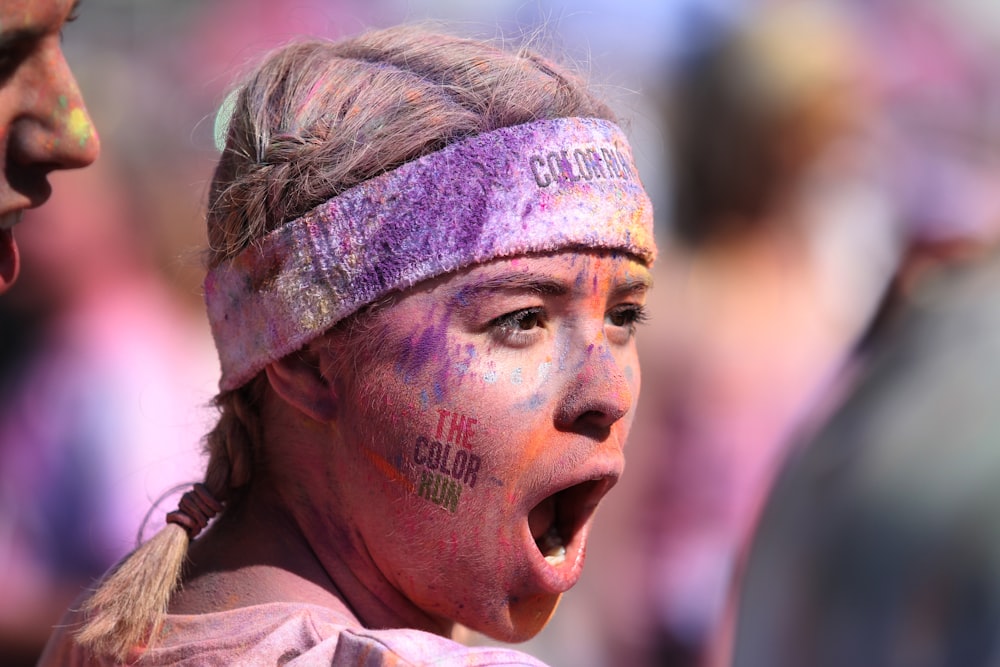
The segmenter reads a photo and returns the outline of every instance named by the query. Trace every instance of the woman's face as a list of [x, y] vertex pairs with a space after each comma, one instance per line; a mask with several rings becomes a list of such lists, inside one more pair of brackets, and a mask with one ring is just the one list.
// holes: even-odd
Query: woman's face
[[356, 363], [350, 365], [338, 390], [341, 399], [337, 425], [345, 446], [326, 462], [325, 482], [338, 491], [327, 516], [347, 512], [351, 547], [363, 554], [392, 586], [431, 617], [456, 621], [497, 638], [512, 641], [527, 639], [543, 628], [562, 593], [578, 581], [583, 563], [587, 532], [596, 504], [623, 472], [623, 449], [641, 382], [634, 339], [650, 280], [646, 267], [630, 257], [608, 252], [566, 252], [550, 255], [498, 260], [410, 289], [391, 306], [373, 315]]

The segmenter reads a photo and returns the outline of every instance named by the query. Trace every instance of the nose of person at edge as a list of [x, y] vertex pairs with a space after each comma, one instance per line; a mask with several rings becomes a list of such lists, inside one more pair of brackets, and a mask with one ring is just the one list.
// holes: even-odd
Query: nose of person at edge
[[54, 170], [84, 167], [95, 160], [99, 151], [99, 142], [76, 82], [62, 52], [61, 37], [66, 24], [75, 19], [78, 3], [70, 0], [3, 0], [0, 4], [0, 147], [3, 157], [3, 174], [0, 180], [0, 293], [5, 292], [16, 279], [19, 269], [19, 256], [12, 228], [21, 220], [24, 210], [42, 205], [49, 197], [51, 189], [46, 176]]
[[[529, 639], [545, 625], [560, 598], [580, 577], [589, 527], [596, 504], [623, 472], [623, 451], [641, 381], [634, 338], [650, 282], [649, 271], [637, 260], [624, 253], [582, 250], [495, 260], [421, 285], [372, 310], [356, 324], [364, 330], [347, 346], [330, 344], [326, 336], [265, 368], [273, 393], [264, 410], [287, 428], [281, 456], [269, 456], [269, 491], [280, 495], [294, 488], [303, 497], [279, 500], [314, 542], [313, 549], [330, 572], [351, 572], [353, 578], [337, 583], [367, 625], [390, 627], [399, 623], [449, 635], [455, 619], [508, 642]], [[265, 498], [259, 486], [248, 500]]]

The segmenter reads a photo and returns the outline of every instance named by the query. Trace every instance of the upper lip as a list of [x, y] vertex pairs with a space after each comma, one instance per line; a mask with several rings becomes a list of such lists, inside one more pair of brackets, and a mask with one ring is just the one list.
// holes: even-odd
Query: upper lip
[[6, 181], [2, 189], [5, 193], [4, 197], [11, 209], [24, 209], [37, 208], [48, 201], [52, 193], [52, 187], [48, 180], [51, 169], [36, 168], [28, 165], [21, 165], [17, 170], [13, 171], [9, 169], [5, 172]]
[[604, 493], [616, 483], [622, 472], [623, 466], [623, 457], [619, 452], [614, 455], [603, 455], [595, 458], [588, 464], [556, 479], [550, 479], [533, 494], [526, 496], [524, 504], [525, 512], [529, 512], [545, 499], [581, 483], [598, 480], [607, 480], [611, 483], [604, 489]]
[[10, 182], [4, 183], [0, 175], [0, 215], [7, 215], [18, 212], [23, 213], [29, 209], [37, 208], [47, 202], [50, 197], [51, 189], [46, 180], [44, 188], [37, 186], [26, 190], [16, 187]]

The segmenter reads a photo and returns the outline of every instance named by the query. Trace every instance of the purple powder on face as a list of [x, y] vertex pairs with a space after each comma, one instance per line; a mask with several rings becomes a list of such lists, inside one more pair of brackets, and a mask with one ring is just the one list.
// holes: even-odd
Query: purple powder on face
[[446, 321], [440, 327], [428, 326], [417, 336], [411, 338], [404, 346], [400, 353], [397, 363], [398, 372], [402, 374], [404, 382], [409, 383], [429, 364], [442, 358], [445, 353], [446, 333]]
[[572, 118], [542, 121], [496, 130], [461, 141], [358, 185], [266, 235], [240, 255], [210, 272], [205, 283], [206, 302], [223, 372], [220, 387], [226, 391], [244, 384], [268, 363], [296, 350], [366, 303], [430, 278], [497, 258], [575, 248], [618, 250], [650, 264], [656, 255], [651, 204], [638, 179], [624, 135], [615, 125], [604, 120]]

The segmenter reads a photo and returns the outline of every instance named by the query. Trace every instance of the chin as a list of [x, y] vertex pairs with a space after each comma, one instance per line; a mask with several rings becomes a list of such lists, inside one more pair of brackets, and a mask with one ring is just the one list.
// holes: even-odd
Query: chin
[[509, 599], [505, 614], [500, 618], [478, 623], [465, 622], [466, 626], [495, 640], [510, 643], [519, 643], [532, 639], [546, 626], [555, 611], [561, 598], [561, 594], [544, 594], [521, 598], [513, 598]]

